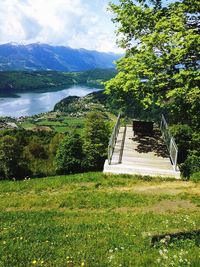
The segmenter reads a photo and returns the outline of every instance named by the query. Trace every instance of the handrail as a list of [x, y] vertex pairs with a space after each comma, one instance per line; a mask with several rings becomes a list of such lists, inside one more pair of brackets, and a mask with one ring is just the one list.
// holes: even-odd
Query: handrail
[[108, 150], [108, 163], [110, 166], [114, 150], [115, 145], [117, 140], [117, 137], [119, 132], [120, 124], [120, 120], [121, 116], [119, 113], [117, 120], [117, 121], [114, 127], [109, 141]]
[[170, 155], [170, 158], [174, 167], [175, 172], [177, 169], [178, 150], [178, 148], [173, 137], [170, 132], [168, 125], [165, 119], [164, 115], [162, 115], [161, 119], [161, 123], [160, 127], [162, 134], [163, 137], [165, 142]]
[[120, 152], [119, 156], [119, 160], [118, 163], [122, 163], [122, 159], [124, 147], [125, 141], [126, 132], [127, 128], [125, 124], [123, 135], [123, 136], [121, 144]]

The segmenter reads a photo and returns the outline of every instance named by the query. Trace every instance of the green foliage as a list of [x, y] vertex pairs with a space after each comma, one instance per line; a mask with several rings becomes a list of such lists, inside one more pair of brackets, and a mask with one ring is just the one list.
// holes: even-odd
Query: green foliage
[[55, 151], [55, 145], [52, 140], [57, 137], [54, 133], [44, 132], [36, 132], [21, 130], [9, 131], [2, 131], [0, 134], [0, 175], [1, 179], [21, 179], [27, 176], [44, 176], [56, 173], [53, 166], [53, 159]]
[[197, 172], [200, 172], [200, 156], [198, 151], [198, 153], [195, 151], [191, 151], [188, 156], [186, 160], [185, 160], [183, 164], [180, 165], [183, 176], [188, 178], [193, 174]]
[[17, 161], [19, 154], [18, 148], [17, 146], [17, 142], [16, 138], [13, 137], [8, 135], [4, 135], [0, 140], [0, 173], [6, 177], [7, 178], [14, 178], [16, 175], [17, 168], [18, 166]]
[[197, 183], [198, 182], [200, 182], [200, 171], [198, 172], [196, 172], [191, 175], [190, 180]]
[[82, 141], [80, 135], [76, 133], [72, 133], [65, 136], [65, 137], [61, 142], [58, 147], [55, 160], [56, 172], [60, 174], [81, 172], [82, 170], [82, 162], [83, 158]]
[[200, 136], [199, 132], [197, 132], [193, 131], [191, 127], [189, 125], [185, 124], [177, 124], [179, 125], [174, 125], [170, 127], [170, 130], [172, 134], [175, 138], [176, 143], [178, 147], [178, 163], [180, 163], [180, 167], [183, 177], [187, 177], [188, 178], [194, 173], [199, 171], [200, 169]]
[[[20, 129], [0, 131], [0, 159], [0, 178], [3, 179], [13, 179], [11, 178], [21, 179], [25, 177], [39, 177], [53, 175], [57, 174], [81, 172], [84, 170], [95, 170], [102, 169], [103, 164], [106, 157], [107, 146], [109, 137], [109, 133], [108, 118], [107, 114], [101, 113], [91, 113], [86, 124], [86, 130], [84, 129], [85, 125], [84, 124], [85, 118], [61, 117], [61, 118], [48, 120], [43, 118], [42, 120], [35, 118], [37, 126], [42, 125], [53, 125], [59, 127], [60, 123], [62, 123], [69, 126], [65, 129], [65, 133], [57, 133], [53, 131], [40, 130], [34, 131]], [[34, 123], [34, 119], [32, 118], [31, 122]], [[94, 101], [98, 101], [98, 98]], [[67, 129], [69, 133], [66, 132]]]
[[192, 129], [189, 125], [185, 124], [177, 124], [179, 125], [174, 125], [171, 127], [170, 128], [171, 133], [174, 137], [179, 150], [178, 158], [178, 162], [181, 163], [185, 161], [187, 157], [191, 145], [192, 135]]
[[153, 112], [157, 106], [170, 112], [172, 121], [186, 123], [197, 129], [200, 125], [200, 108], [199, 69], [200, 41], [199, 28], [195, 25], [189, 25], [187, 19], [187, 14], [191, 12], [199, 12], [199, 0], [193, 0], [191, 4], [187, 1], [170, 3], [167, 7], [162, 7], [161, 1], [149, 1], [139, 1], [121, 0], [118, 5], [112, 4], [109, 6], [115, 17], [113, 20], [118, 26], [119, 46], [126, 49], [126, 53], [124, 57], [117, 62], [118, 75], [106, 83], [106, 91], [114, 97], [118, 96], [119, 102], [126, 98], [127, 94], [131, 95], [135, 102], [140, 104], [143, 108]]
[[97, 112], [92, 112], [87, 115], [85, 126], [84, 137], [84, 150], [85, 156], [86, 158], [84, 163], [86, 167], [90, 170], [98, 170], [103, 168], [104, 161], [107, 156], [107, 149], [109, 137], [110, 133], [108, 123], [105, 122], [105, 116], [103, 113]]

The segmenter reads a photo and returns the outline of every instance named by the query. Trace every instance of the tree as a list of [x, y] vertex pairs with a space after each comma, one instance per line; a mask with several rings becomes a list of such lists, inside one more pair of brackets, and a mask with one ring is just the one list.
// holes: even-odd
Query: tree
[[84, 144], [85, 162], [86, 163], [84, 163], [87, 169], [92, 170], [101, 170], [103, 166], [105, 159], [107, 156], [107, 150], [109, 137], [110, 133], [108, 125], [105, 120], [104, 114], [100, 112], [92, 112], [87, 115], [85, 126], [84, 140]]
[[7, 135], [0, 138], [0, 172], [6, 179], [15, 178], [15, 177], [17, 174], [17, 165], [18, 155], [17, 142], [16, 138], [15, 138], [11, 136]]
[[167, 110], [171, 115], [175, 122], [180, 121], [191, 125], [196, 128], [200, 127], [200, 92], [199, 83], [200, 79], [199, 75], [200, 63], [200, 45], [199, 22], [191, 24], [188, 19], [192, 14], [199, 17], [200, 3], [198, 0], [189, 1], [185, 0], [181, 2], [177, 1], [166, 6], [162, 6], [162, 1], [153, 1], [139, 0], [135, 1], [127, 0], [120, 0], [120, 5], [110, 4], [110, 7], [115, 16], [113, 20], [118, 26], [118, 43], [120, 47], [125, 48], [126, 52], [124, 57], [117, 62], [118, 75], [106, 83], [106, 92], [112, 95], [121, 101], [129, 94], [131, 94], [135, 102], [139, 103], [144, 109], [150, 110], [154, 110], [158, 107]]
[[61, 174], [70, 173], [74, 173], [81, 172], [82, 170], [83, 151], [82, 146], [82, 141], [80, 135], [76, 133], [71, 133], [66, 136], [60, 143], [57, 150], [55, 162], [55, 165], [57, 173]]

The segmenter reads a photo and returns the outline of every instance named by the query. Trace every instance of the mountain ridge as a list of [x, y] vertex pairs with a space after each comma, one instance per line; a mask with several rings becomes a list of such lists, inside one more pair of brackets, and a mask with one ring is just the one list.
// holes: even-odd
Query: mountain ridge
[[83, 71], [98, 68], [113, 68], [114, 66], [113, 62], [122, 56], [122, 55], [109, 52], [109, 53], [92, 50], [88, 50], [83, 48], [75, 49], [70, 47], [60, 46], [53, 46], [48, 44], [34, 43], [26, 45], [22, 44], [12, 43], [5, 44], [0, 44], [0, 71], [25, 70], [35, 71], [39, 70], [68, 71]]

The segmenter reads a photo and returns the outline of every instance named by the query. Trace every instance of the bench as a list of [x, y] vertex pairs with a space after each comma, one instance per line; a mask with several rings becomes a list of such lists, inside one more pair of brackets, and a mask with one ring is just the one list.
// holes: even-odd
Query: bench
[[134, 135], [139, 135], [137, 134], [146, 135], [152, 135], [153, 133], [153, 122], [141, 121], [137, 120], [133, 120], [133, 127]]

